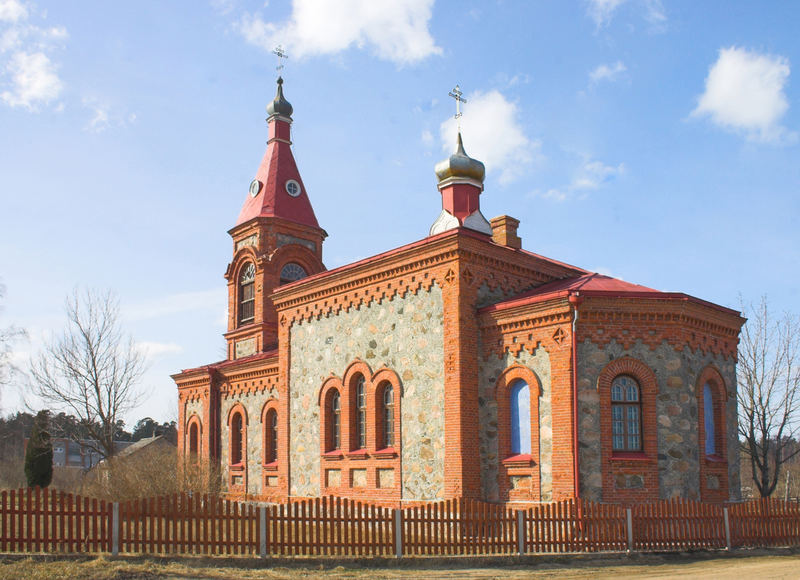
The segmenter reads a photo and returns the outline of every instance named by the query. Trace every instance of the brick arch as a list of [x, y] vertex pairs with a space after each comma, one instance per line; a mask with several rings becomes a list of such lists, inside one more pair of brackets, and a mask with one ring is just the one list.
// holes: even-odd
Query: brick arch
[[[346, 441], [345, 436], [345, 427], [346, 421], [344, 420], [346, 409], [344, 405], [344, 389], [341, 379], [331, 375], [323, 384], [318, 396], [318, 404], [320, 407], [320, 434], [319, 439], [321, 456], [334, 451], [341, 451], [342, 444]], [[340, 398], [340, 449], [337, 450], [329, 449], [332, 445], [332, 441], [331, 426], [329, 412], [330, 400], [333, 391], [338, 391]]]
[[[726, 407], [728, 396], [726, 384], [719, 370], [713, 365], [708, 365], [701, 371], [695, 384], [695, 393], [698, 413], [698, 458], [700, 465], [700, 494], [703, 501], [721, 502], [728, 500], [728, 457], [727, 442]], [[705, 406], [704, 387], [708, 383], [711, 389], [714, 408], [715, 443], [716, 453], [708, 456], [705, 451]]]
[[[600, 372], [597, 382], [597, 388], [600, 404], [600, 432], [603, 496], [602, 500], [608, 502], [620, 502], [653, 501], [659, 499], [657, 421], [656, 400], [658, 393], [658, 383], [654, 371], [642, 361], [628, 355], [609, 362]], [[614, 379], [621, 375], [630, 376], [638, 382], [640, 389], [640, 425], [643, 449], [639, 452], [614, 452], [612, 436], [611, 385]], [[643, 482], [642, 487], [618, 488], [617, 481], [631, 476], [640, 476]]]
[[[231, 408], [228, 413], [226, 422], [228, 427], [229, 440], [228, 443], [228, 471], [229, 489], [233, 492], [241, 492], [247, 489], [247, 446], [248, 416], [245, 408], [240, 402], [236, 402]], [[234, 417], [237, 413], [241, 415], [242, 419], [242, 426], [240, 434], [241, 457], [239, 462], [233, 463], [234, 453], [234, 445], [237, 441], [237, 437], [234, 434], [232, 422]]]
[[[356, 388], [358, 376], [363, 377], [365, 393], [365, 399], [370, 389], [371, 369], [367, 363], [358, 359], [347, 367], [342, 382], [342, 403], [343, 417], [347, 417], [342, 426], [342, 438], [348, 452], [360, 449], [358, 438], [358, 408]], [[369, 426], [365, 424], [365, 449], [369, 439]]]
[[[537, 374], [529, 367], [519, 364], [513, 364], [505, 369], [497, 379], [494, 390], [497, 407], [498, 459], [502, 462], [498, 474], [501, 497], [510, 500], [540, 501], [541, 497], [539, 404], [543, 391], [541, 382]], [[512, 384], [520, 380], [524, 381], [528, 386], [530, 394], [530, 421], [531, 451], [530, 455], [513, 455], [511, 448], [511, 408], [510, 397]], [[512, 484], [512, 478], [526, 477], [531, 484], [516, 490]]]
[[[192, 413], [186, 423], [186, 436], [184, 442], [185, 447], [184, 454], [191, 457], [192, 461], [198, 461], [202, 456], [203, 449], [202, 446], [202, 422], [197, 413]], [[197, 430], [197, 449], [192, 456], [191, 443], [191, 431], [194, 426]]]
[[309, 276], [324, 271], [324, 267], [315, 253], [303, 246], [292, 244], [278, 247], [270, 256], [270, 263], [275, 265], [275, 272], [279, 275], [282, 268], [287, 264], [291, 262], [297, 263], [304, 268]]
[[232, 328], [237, 328], [241, 327], [240, 316], [241, 301], [240, 296], [240, 278], [243, 268], [248, 264], [252, 262], [256, 269], [256, 284], [255, 288], [258, 288], [258, 276], [261, 268], [255, 252], [252, 247], [247, 247], [239, 250], [236, 254], [230, 268], [229, 289], [229, 308], [232, 308], [232, 312], [229, 312], [229, 322], [233, 324]]
[[280, 439], [280, 412], [279, 401], [272, 396], [264, 404], [262, 408], [260, 420], [262, 431], [262, 464], [273, 464], [277, 463], [277, 457], [280, 451], [276, 452], [276, 457], [272, 458], [267, 457], [268, 451], [271, 447], [272, 439], [272, 434], [267, 432], [270, 427], [266, 421], [267, 415], [270, 411], [274, 411], [277, 415], [278, 419], [278, 436]]
[[394, 420], [392, 429], [394, 442], [390, 448], [399, 449], [402, 435], [401, 410], [401, 401], [403, 394], [403, 388], [399, 376], [393, 371], [385, 367], [377, 371], [370, 378], [368, 385], [367, 406], [374, 411], [368, 415], [368, 444], [375, 451], [389, 448], [381, 444], [385, 439], [383, 423], [384, 416], [383, 399], [385, 384], [391, 385], [393, 392]]

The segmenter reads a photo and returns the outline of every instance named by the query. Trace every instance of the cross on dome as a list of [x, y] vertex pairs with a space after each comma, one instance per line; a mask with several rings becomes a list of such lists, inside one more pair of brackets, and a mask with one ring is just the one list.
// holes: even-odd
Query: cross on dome
[[449, 96], [455, 99], [456, 103], [456, 113], [454, 117], [457, 121], [458, 130], [459, 134], [461, 130], [460, 119], [462, 115], [460, 108], [461, 102], [465, 103], [468, 101], [462, 96], [463, 94], [458, 83], [453, 90], [449, 92]]
[[283, 59], [288, 59], [288, 55], [280, 44], [272, 50], [272, 54], [276, 55], [278, 59], [278, 65], [276, 69], [280, 76], [281, 71], [284, 67], [283, 63]]

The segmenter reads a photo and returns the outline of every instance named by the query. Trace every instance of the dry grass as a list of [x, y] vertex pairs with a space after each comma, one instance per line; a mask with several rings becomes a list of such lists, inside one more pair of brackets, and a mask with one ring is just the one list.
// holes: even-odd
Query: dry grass
[[684, 578], [723, 579], [732, 577], [751, 578], [796, 578], [798, 550], [757, 550], [731, 553], [709, 552], [670, 554], [638, 554], [631, 556], [559, 556], [506, 558], [338, 559], [261, 560], [246, 558], [177, 558], [169, 559], [150, 557], [91, 558], [87, 557], [0, 557], [0, 580], [21, 578], [32, 579], [73, 578], [99, 580], [113, 579], [186, 578], [254, 579], [259, 578], [400, 578], [481, 579], [496, 578], [508, 579], [565, 577], [574, 578], [612, 578], [616, 580], [631, 578]]

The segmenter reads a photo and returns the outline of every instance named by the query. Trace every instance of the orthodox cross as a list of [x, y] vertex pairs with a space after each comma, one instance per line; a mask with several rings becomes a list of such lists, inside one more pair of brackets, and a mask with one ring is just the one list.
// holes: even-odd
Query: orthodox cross
[[279, 74], [284, 67], [282, 63], [282, 59], [288, 59], [288, 56], [282, 46], [279, 45], [271, 52], [276, 55], [278, 59], [278, 65], [276, 68]]
[[460, 103], [465, 103], [468, 101], [462, 97], [462, 92], [459, 85], [455, 85], [457, 86], [450, 92], [449, 91], [449, 96], [455, 99], [456, 103], [456, 114], [454, 117], [457, 121], [459, 134], [461, 129], [460, 124], [460, 119], [462, 115], [460, 108]]

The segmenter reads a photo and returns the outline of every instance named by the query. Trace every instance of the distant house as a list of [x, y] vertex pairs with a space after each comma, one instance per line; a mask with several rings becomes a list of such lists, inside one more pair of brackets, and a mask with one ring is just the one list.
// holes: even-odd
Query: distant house
[[[79, 440], [75, 440], [68, 438], [52, 438], [53, 452], [53, 466], [57, 467], [80, 468], [84, 470], [89, 470], [103, 460], [103, 455], [98, 451], [99, 447], [99, 443], [95, 440], [85, 439]], [[118, 453], [135, 444], [133, 442], [115, 441], [114, 445]], [[29, 440], [27, 437], [24, 442], [26, 448]]]

